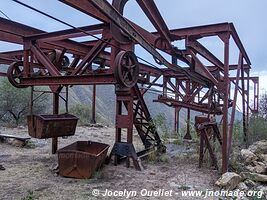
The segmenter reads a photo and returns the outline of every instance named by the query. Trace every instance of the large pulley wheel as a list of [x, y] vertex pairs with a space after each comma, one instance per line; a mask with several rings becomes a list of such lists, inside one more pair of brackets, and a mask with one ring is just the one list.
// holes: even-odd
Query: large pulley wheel
[[136, 56], [133, 52], [129, 51], [122, 51], [116, 56], [115, 61], [115, 68], [114, 73], [115, 71], [115, 77], [120, 85], [130, 88], [134, 86], [137, 82], [138, 80], [139, 70], [139, 66], [138, 61]]
[[49, 58], [52, 63], [60, 70], [62, 70], [68, 67], [70, 63], [70, 61], [68, 57], [67, 56], [63, 56], [61, 59], [61, 56], [62, 52], [63, 51], [55, 49], [57, 50], [54, 50], [50, 53], [48, 55]]
[[7, 76], [10, 83], [15, 87], [20, 88], [25, 88], [29, 86], [26, 86], [20, 85], [20, 78], [24, 77], [23, 76], [23, 61], [19, 61], [17, 62], [13, 62], [9, 67], [7, 72]]

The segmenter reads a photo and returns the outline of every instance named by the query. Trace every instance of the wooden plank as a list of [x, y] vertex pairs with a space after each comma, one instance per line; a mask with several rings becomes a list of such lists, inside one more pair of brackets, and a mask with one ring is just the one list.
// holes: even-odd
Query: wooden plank
[[30, 140], [32, 138], [25, 136], [18, 136], [6, 134], [0, 134], [0, 138], [11, 138], [16, 139], [22, 141]]

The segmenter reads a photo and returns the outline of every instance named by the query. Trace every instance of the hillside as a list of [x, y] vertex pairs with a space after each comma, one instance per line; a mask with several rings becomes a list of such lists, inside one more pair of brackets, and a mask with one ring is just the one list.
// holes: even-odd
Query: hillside
[[[104, 86], [97, 86], [96, 98], [97, 103], [96, 108], [98, 113], [103, 117], [107, 119], [110, 123], [114, 124], [115, 114], [115, 89], [113, 85], [106, 85]], [[145, 100], [152, 117], [162, 114], [165, 116], [167, 125], [172, 130], [174, 126], [174, 109], [165, 105], [161, 103], [153, 102], [153, 100], [157, 99], [157, 94], [149, 92], [145, 93]], [[72, 86], [69, 93], [70, 95], [70, 107], [76, 103], [86, 104], [91, 105], [92, 90], [92, 86]], [[184, 128], [185, 126], [187, 114], [187, 110], [182, 108], [180, 112], [180, 128]], [[202, 114], [198, 112], [191, 111], [191, 121], [193, 122], [196, 115]], [[236, 111], [236, 120], [242, 119], [242, 113]]]

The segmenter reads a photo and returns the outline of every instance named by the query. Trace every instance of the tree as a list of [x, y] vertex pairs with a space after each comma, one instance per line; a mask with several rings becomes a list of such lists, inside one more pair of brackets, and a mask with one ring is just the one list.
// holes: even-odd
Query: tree
[[265, 119], [267, 119], [267, 93], [265, 90], [265, 93], [261, 95], [259, 102], [259, 112], [260, 116], [264, 118]]
[[257, 113], [252, 113], [254, 114], [250, 115], [249, 124], [249, 132], [248, 136], [249, 142], [250, 144], [256, 141], [260, 140], [267, 139], [267, 133], [266, 135], [267, 125], [267, 92], [266, 92], [260, 96], [259, 103], [259, 112]]
[[[29, 112], [29, 108], [30, 96], [31, 91], [30, 88], [23, 88], [25, 89], [17, 88], [13, 87], [6, 78], [2, 78], [1, 80], [0, 78], [0, 120], [4, 123], [11, 125], [15, 125], [17, 126], [21, 123], [25, 121], [26, 117], [26, 116]], [[45, 98], [41, 101], [37, 101], [35, 107], [40, 112], [45, 109], [46, 109], [47, 105], [48, 104], [43, 102]]]

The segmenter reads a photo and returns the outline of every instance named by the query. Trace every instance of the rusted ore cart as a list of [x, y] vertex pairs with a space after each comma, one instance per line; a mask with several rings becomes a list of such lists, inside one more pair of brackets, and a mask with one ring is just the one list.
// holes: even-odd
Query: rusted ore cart
[[[89, 141], [78, 141], [61, 149], [58, 152], [59, 171], [60, 175], [65, 177], [80, 178], [90, 178], [95, 170], [99, 169], [105, 160], [109, 146], [105, 144]], [[76, 116], [69, 114], [62, 114], [58, 115], [28, 115], [28, 127], [29, 135], [35, 138], [41, 139], [74, 135], [76, 128], [78, 120]]]
[[67, 136], [71, 136], [75, 134], [76, 127], [77, 125], [78, 119], [76, 116], [69, 114], [61, 114], [59, 115], [30, 115], [27, 117], [28, 121], [28, 127], [29, 135], [35, 138], [41, 139], [58, 137]]
[[99, 169], [101, 167], [105, 160], [109, 146], [109, 145], [101, 143], [89, 141], [79, 141], [70, 145], [58, 150], [59, 172], [60, 175], [65, 177], [80, 178], [90, 178], [95, 170]]

